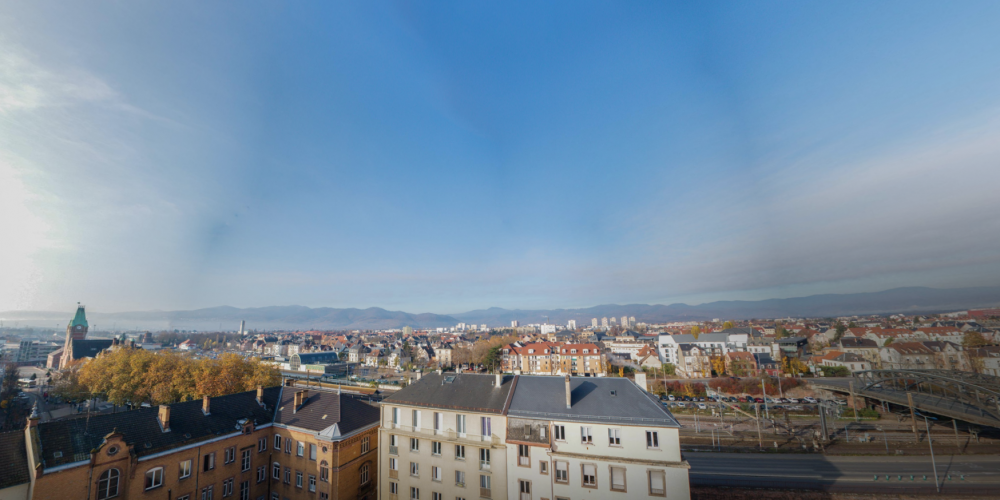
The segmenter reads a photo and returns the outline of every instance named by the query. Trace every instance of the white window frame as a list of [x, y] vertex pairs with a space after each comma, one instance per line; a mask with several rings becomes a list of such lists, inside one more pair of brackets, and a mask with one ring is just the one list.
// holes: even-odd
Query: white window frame
[[144, 475], [144, 482], [145, 478], [149, 478], [150, 486], [144, 486], [144, 490], [147, 491], [163, 486], [163, 479], [164, 467], [155, 467], [146, 471]]
[[192, 470], [192, 460], [188, 459], [180, 462], [179, 465], [179, 479], [183, 479], [191, 476]]

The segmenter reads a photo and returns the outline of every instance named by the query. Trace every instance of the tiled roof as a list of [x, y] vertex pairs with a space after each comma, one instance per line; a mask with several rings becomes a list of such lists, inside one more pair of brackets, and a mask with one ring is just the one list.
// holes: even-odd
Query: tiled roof
[[30, 481], [25, 439], [25, 430], [18, 430], [0, 433], [0, 489], [6, 488], [26, 483]]
[[[372, 424], [379, 423], [379, 409], [363, 401], [359, 396], [351, 394], [338, 394], [335, 390], [313, 388], [283, 387], [275, 423], [319, 432], [329, 428], [336, 424], [339, 435], [345, 435]], [[296, 412], [294, 408], [294, 394], [301, 390], [308, 390], [305, 402]]]
[[439, 374], [435, 372], [424, 376], [420, 380], [397, 392], [383, 401], [393, 403], [444, 408], [461, 409], [489, 413], [502, 413], [515, 378], [510, 376], [503, 377], [500, 389], [494, 386], [495, 375], [463, 373], [464, 374], [448, 373]]
[[150, 408], [40, 423], [38, 428], [42, 446], [42, 459], [46, 467], [90, 459], [90, 451], [98, 447], [107, 435], [116, 431], [124, 435], [125, 442], [133, 446], [138, 457], [155, 453], [237, 431], [237, 421], [246, 418], [252, 419], [256, 425], [271, 423], [281, 387], [264, 389], [264, 408], [256, 402], [256, 391], [252, 391], [211, 398], [210, 403], [210, 415], [203, 415], [201, 400], [170, 404], [170, 432], [162, 432], [158, 420], [158, 408]]
[[72, 339], [72, 352], [73, 360], [96, 357], [102, 350], [109, 348], [112, 344], [113, 340], [98, 339], [86, 340], [82, 340]]
[[890, 344], [887, 348], [895, 350], [901, 354], [918, 354], [927, 355], [934, 354], [932, 350], [920, 342], [899, 342]]

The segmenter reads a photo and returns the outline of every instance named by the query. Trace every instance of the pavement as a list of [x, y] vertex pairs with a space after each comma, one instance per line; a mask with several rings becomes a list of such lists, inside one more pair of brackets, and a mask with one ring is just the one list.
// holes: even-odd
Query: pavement
[[[934, 472], [930, 456], [827, 456], [815, 454], [781, 454], [686, 452], [683, 457], [691, 464], [690, 474], [692, 484], [702, 486], [742, 486], [802, 488], [835, 491], [934, 491]], [[995, 492], [1000, 485], [1000, 456], [961, 456], [939, 455], [936, 459], [938, 475], [943, 492], [972, 493], [987, 491]]]

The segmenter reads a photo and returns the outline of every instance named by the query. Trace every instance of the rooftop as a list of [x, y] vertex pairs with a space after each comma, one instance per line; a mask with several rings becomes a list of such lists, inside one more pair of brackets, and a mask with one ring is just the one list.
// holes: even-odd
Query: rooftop
[[565, 377], [520, 375], [518, 379], [512, 400], [507, 415], [516, 417], [584, 422], [628, 424], [664, 427], [680, 427], [675, 418], [654, 396], [642, 390], [629, 379], [614, 377], [574, 377], [570, 378], [571, 390], [571, 408], [565, 408]]
[[[310, 387], [282, 387], [279, 406], [274, 423], [318, 432], [327, 437], [332, 438], [349, 434], [355, 431], [379, 422], [379, 408], [364, 401], [361, 395], [339, 393], [335, 390]], [[294, 407], [295, 392], [306, 390], [306, 399], [297, 411]]]
[[495, 388], [495, 375], [464, 373], [440, 373], [433, 372], [383, 400], [388, 403], [456, 409], [487, 413], [502, 413], [506, 405], [516, 377], [504, 376], [500, 388]]

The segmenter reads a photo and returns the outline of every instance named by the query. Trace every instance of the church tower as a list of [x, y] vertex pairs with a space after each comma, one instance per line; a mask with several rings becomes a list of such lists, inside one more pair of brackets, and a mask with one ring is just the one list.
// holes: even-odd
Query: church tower
[[65, 343], [60, 361], [59, 368], [63, 368], [73, 359], [72, 354], [72, 340], [85, 340], [89, 327], [85, 313], [85, 306], [79, 304], [75, 315], [72, 321], [68, 324]]

